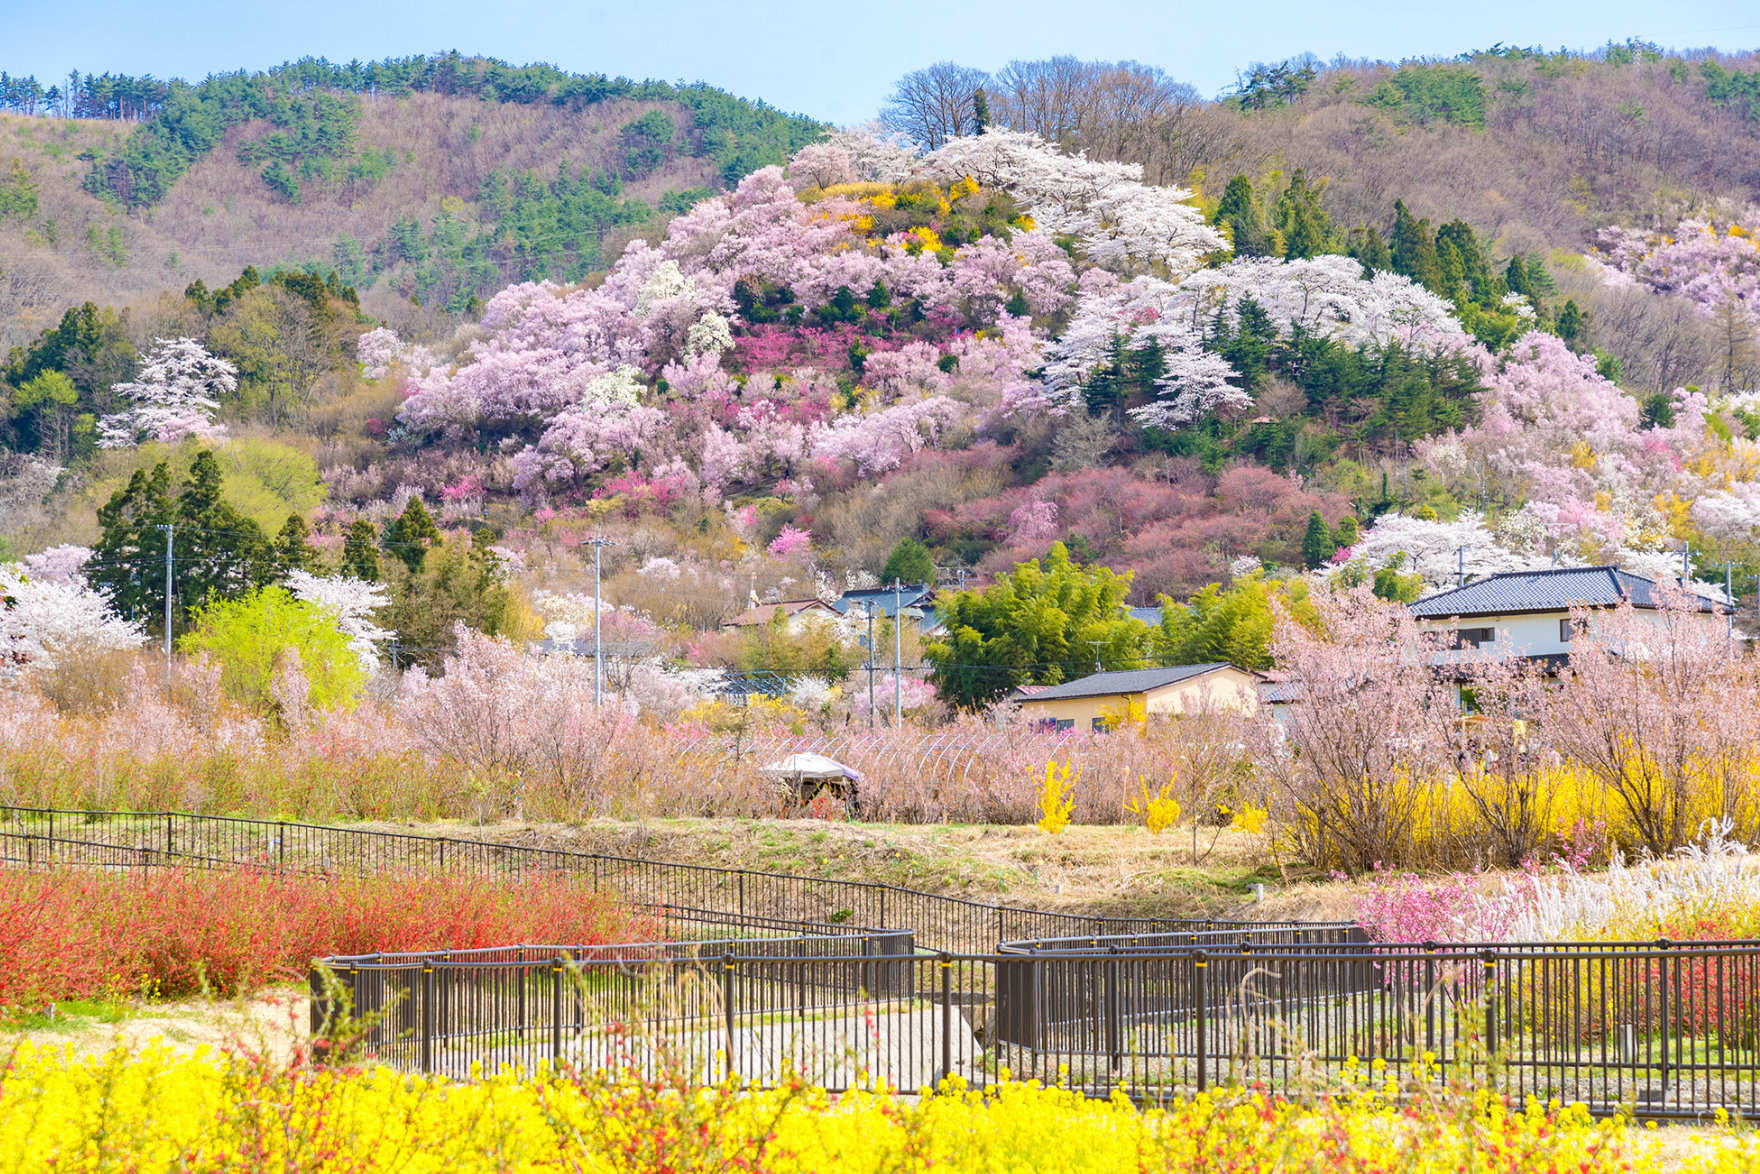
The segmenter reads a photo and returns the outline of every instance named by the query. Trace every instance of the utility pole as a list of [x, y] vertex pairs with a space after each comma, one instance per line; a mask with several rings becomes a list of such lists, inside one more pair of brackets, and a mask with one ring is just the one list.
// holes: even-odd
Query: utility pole
[[876, 725], [875, 670], [876, 665], [875, 630], [876, 607], [873, 599], [868, 599], [863, 605], [868, 620], [867, 649], [867, 663], [869, 702], [869, 723], [871, 729]]
[[596, 537], [584, 541], [581, 545], [591, 545], [594, 549], [594, 650], [595, 668], [594, 703], [596, 707], [602, 705], [603, 683], [603, 659], [601, 637], [601, 551], [604, 546], [618, 546], [616, 542], [600, 537]]
[[169, 523], [157, 526], [165, 532], [166, 540], [165, 563], [165, 593], [164, 642], [166, 686], [169, 687], [171, 679], [172, 653], [173, 569], [173, 549], [174, 525]]
[[894, 589], [895, 601], [894, 617], [895, 643], [894, 673], [895, 683], [895, 728], [902, 728], [902, 583], [895, 575]]
[[1729, 644], [1733, 647], [1734, 643], [1734, 617], [1737, 604], [1733, 592], [1733, 563], [1725, 562], [1725, 599], [1729, 609], [1726, 615]]
[[1090, 640], [1086, 642], [1095, 648], [1095, 672], [1099, 673], [1103, 671], [1100, 656], [1100, 650], [1104, 645], [1106, 641]]
[[1690, 558], [1691, 554], [1690, 541], [1686, 541], [1683, 545], [1683, 555], [1682, 574], [1680, 582], [1680, 586], [1684, 589], [1686, 583], [1690, 577]]

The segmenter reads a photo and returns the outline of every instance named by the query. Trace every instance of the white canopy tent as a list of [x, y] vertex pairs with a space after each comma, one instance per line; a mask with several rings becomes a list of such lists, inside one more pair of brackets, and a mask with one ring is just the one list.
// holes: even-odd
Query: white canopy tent
[[810, 802], [823, 790], [829, 790], [853, 813], [857, 805], [856, 785], [863, 777], [862, 772], [823, 755], [809, 752], [796, 752], [759, 769], [760, 774], [785, 786], [794, 801], [803, 806]]

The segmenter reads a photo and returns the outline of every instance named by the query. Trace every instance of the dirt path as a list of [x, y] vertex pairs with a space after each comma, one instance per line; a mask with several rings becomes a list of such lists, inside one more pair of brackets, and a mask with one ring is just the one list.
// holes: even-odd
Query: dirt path
[[155, 1041], [180, 1054], [193, 1054], [200, 1048], [241, 1050], [285, 1059], [305, 1040], [309, 1026], [308, 1002], [301, 987], [270, 988], [244, 999], [197, 999], [108, 1007], [93, 1015], [91, 1005], [75, 1004], [73, 1014], [59, 1008], [54, 1016], [34, 1015], [23, 1030], [0, 1034], [0, 1050], [8, 1051], [16, 1042], [27, 1041], [44, 1048], [65, 1047], [74, 1058], [102, 1055], [120, 1047], [136, 1051]]

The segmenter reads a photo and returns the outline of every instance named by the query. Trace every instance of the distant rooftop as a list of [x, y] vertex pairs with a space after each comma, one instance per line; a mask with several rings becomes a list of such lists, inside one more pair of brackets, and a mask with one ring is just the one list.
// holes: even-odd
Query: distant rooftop
[[936, 589], [925, 584], [905, 584], [895, 597], [894, 588], [888, 586], [847, 591], [831, 603], [839, 612], [847, 613], [853, 608], [861, 611], [871, 606], [878, 615], [888, 617], [893, 616], [896, 605], [906, 608], [923, 607], [931, 601]]
[[1095, 673], [1071, 682], [1039, 688], [1028, 694], [1029, 686], [1016, 691], [1017, 695], [1028, 696], [1033, 700], [1055, 700], [1142, 693], [1231, 667], [1227, 662], [1214, 662], [1205, 664]]
[[[1498, 573], [1463, 586], [1438, 592], [1409, 605], [1410, 614], [1421, 619], [1567, 611], [1573, 606], [1611, 607], [1629, 599], [1635, 608], [1655, 609], [1654, 582], [1616, 567], [1599, 566]], [[1696, 594], [1700, 611], [1712, 611], [1715, 601]]]

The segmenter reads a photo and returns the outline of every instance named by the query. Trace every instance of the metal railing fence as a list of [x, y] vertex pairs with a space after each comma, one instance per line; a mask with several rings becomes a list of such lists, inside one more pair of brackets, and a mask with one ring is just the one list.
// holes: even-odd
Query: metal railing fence
[[1013, 907], [863, 881], [825, 879], [410, 833], [168, 812], [98, 812], [0, 806], [0, 864], [31, 869], [66, 865], [131, 870], [164, 867], [258, 867], [330, 874], [415, 873], [452, 876], [513, 877], [559, 874], [592, 881], [593, 890], [671, 922], [691, 910], [690, 920], [782, 931], [828, 926], [910, 926], [922, 947], [974, 954], [989, 951], [1002, 941], [1080, 935], [1204, 931], [1252, 924], [1184, 919], [1098, 917]]
[[731, 1075], [765, 1085], [798, 1076], [832, 1090], [883, 1085], [911, 1091], [955, 1074], [979, 1088], [1008, 1074], [1106, 1097], [1116, 1089], [1147, 1102], [1220, 1085], [1260, 1083], [1280, 1092], [1335, 1087], [1342, 1080], [1463, 1079], [1523, 1099], [1581, 1101], [1600, 1113], [1623, 1108], [1645, 1118], [1760, 1114], [1760, 945], [1753, 943], [1439, 947], [1340, 942], [1303, 948], [1129, 949], [965, 955], [907, 952], [848, 954], [852, 939], [800, 937], [699, 948], [693, 955], [646, 958], [557, 949], [332, 960], [313, 975], [315, 1022], [351, 1003], [372, 1026], [357, 1042], [360, 1054], [406, 1070], [460, 1075], [549, 1062], [652, 1076], [673, 1069], [713, 1082]]

